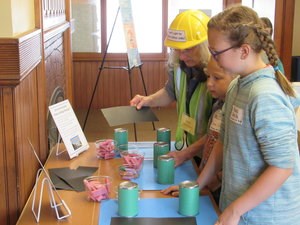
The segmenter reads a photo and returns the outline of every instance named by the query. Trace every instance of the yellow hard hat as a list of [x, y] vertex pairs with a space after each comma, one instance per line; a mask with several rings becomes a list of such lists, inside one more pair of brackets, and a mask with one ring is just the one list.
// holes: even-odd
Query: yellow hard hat
[[167, 35], [164, 42], [165, 46], [176, 49], [185, 49], [190, 48], [207, 40], [207, 24], [210, 18], [203, 12], [199, 10], [187, 10], [179, 14], [178, 14], [171, 24], [168, 30]]

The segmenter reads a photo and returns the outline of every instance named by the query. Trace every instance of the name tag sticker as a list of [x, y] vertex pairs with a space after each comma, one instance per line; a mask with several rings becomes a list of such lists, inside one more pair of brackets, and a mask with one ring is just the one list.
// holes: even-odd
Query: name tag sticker
[[242, 125], [243, 118], [244, 112], [244, 110], [233, 105], [232, 112], [231, 110], [230, 120], [235, 123]]
[[167, 32], [167, 38], [172, 41], [181, 42], [186, 42], [186, 38], [185, 31], [183, 30], [175, 30], [169, 29]]
[[215, 131], [219, 133], [220, 131], [222, 119], [222, 110], [217, 110], [213, 115], [212, 121], [210, 126], [210, 130]]
[[192, 118], [185, 114], [183, 114], [181, 120], [181, 128], [187, 132], [193, 135], [195, 134], [195, 131], [196, 123], [195, 119]]

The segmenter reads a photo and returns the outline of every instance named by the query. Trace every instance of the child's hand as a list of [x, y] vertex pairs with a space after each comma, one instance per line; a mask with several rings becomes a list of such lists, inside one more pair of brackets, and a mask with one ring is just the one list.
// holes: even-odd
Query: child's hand
[[175, 185], [177, 186], [173, 185], [175, 186], [171, 186], [163, 190], [161, 190], [161, 194], [162, 193], [166, 195], [170, 195], [176, 197], [180, 196], [179, 195], [179, 186]]
[[179, 166], [180, 165], [186, 160], [184, 154], [181, 153], [184, 151], [171, 151], [167, 154], [170, 156], [174, 158], [175, 163], [175, 167]]
[[220, 216], [218, 220], [215, 224], [216, 225], [238, 225], [240, 219], [240, 215], [239, 214], [234, 208], [231, 203], [227, 208], [226, 208]]

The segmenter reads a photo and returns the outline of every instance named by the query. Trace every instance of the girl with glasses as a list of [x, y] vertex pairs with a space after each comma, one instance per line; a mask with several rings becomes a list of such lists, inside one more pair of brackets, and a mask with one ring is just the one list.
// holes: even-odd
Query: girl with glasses
[[[297, 141], [297, 134], [294, 107], [299, 105], [299, 99], [295, 98], [295, 93], [290, 83], [278, 68], [278, 57], [271, 37], [264, 27], [256, 12], [250, 8], [238, 5], [227, 9], [212, 18], [208, 24], [208, 38], [209, 46], [220, 67], [232, 73], [239, 74], [239, 78], [233, 81], [231, 86], [227, 93], [223, 110], [223, 118], [219, 140], [216, 143], [209, 159], [198, 179], [199, 187], [204, 187], [218, 170], [222, 169], [222, 188], [220, 202], [220, 208], [222, 212], [216, 224], [227, 225], [256, 225], [261, 224], [276, 225], [299, 224], [300, 218], [300, 162]], [[266, 52], [270, 65], [266, 64], [262, 59], [261, 54], [262, 50]]]

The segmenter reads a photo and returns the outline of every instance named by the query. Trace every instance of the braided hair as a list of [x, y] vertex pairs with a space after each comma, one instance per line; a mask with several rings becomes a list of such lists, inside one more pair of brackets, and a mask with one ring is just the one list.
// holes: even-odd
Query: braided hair
[[212, 28], [224, 33], [233, 44], [235, 47], [240, 47], [244, 44], [249, 44], [256, 53], [260, 53], [263, 49], [265, 51], [270, 63], [273, 67], [275, 71], [276, 80], [285, 94], [295, 97], [295, 92], [290, 83], [287, 79], [280, 71], [278, 67], [279, 58], [275, 48], [274, 42], [271, 37], [269, 33], [266, 29], [263, 23], [254, 10], [248, 7], [240, 5], [236, 5], [226, 9], [222, 12], [211, 18], [208, 24], [208, 29]]

